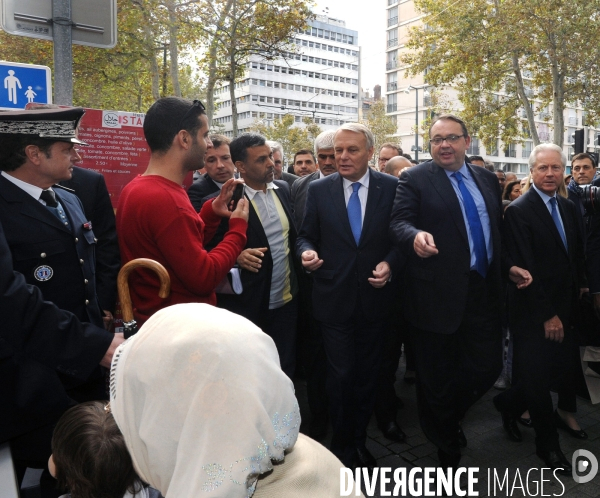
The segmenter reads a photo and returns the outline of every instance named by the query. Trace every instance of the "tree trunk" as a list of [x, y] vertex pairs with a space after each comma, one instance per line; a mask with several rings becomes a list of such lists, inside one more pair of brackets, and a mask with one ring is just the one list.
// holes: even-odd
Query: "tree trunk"
[[233, 136], [234, 138], [238, 136], [238, 119], [237, 106], [235, 94], [235, 63], [232, 55], [232, 63], [231, 72], [228, 79], [229, 80], [229, 84], [231, 103], [232, 116]]
[[175, 6], [173, 2], [168, 2], [169, 22], [169, 34], [170, 38], [169, 42], [170, 62], [170, 70], [174, 96], [181, 97], [181, 89], [179, 81], [178, 68], [178, 39], [177, 41], [178, 31], [177, 20], [175, 10]]
[[206, 108], [209, 128], [212, 126], [214, 111], [214, 90], [217, 80], [217, 55], [220, 33], [222, 29], [233, 4], [233, 0], [228, 0], [224, 6], [215, 28], [215, 32], [213, 35], [209, 50], [209, 70], [207, 86], [207, 103]]
[[564, 76], [559, 73], [555, 60], [553, 59], [552, 64], [553, 103], [553, 115], [554, 137], [553, 142], [558, 146], [563, 147], [564, 139]]
[[535, 148], [540, 142], [537, 129], [535, 123], [534, 113], [530, 102], [525, 92], [525, 88], [520, 67], [518, 56], [513, 53], [512, 60], [512, 65], [516, 80], [517, 93], [524, 107], [527, 117], [531, 137]]

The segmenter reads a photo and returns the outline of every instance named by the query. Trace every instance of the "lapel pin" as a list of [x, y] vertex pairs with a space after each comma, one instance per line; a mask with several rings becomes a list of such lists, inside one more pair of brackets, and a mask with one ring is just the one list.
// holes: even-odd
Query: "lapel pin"
[[83, 224], [83, 228], [87, 230], [92, 230], [92, 223], [93, 222], [89, 221]]

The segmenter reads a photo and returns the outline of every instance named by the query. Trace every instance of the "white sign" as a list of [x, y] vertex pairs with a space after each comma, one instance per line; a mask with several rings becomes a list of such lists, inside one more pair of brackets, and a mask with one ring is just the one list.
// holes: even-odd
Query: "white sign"
[[[71, 0], [72, 34], [72, 43], [103, 48], [113, 48], [117, 41], [117, 0]], [[53, 40], [52, 19], [52, 2], [36, 0], [0, 0], [1, 8], [1, 23], [2, 29], [11, 34], [49, 40]]]

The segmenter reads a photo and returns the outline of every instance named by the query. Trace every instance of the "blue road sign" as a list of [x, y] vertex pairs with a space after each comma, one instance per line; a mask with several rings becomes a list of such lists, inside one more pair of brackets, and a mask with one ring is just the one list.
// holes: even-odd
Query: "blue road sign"
[[7, 109], [24, 109], [28, 103], [52, 103], [52, 89], [50, 68], [45, 66], [10, 62], [0, 61], [0, 108]]

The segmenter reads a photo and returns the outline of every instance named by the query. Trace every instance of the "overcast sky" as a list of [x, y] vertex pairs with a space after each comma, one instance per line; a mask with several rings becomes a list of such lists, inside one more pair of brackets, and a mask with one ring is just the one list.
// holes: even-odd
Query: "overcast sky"
[[373, 87], [377, 84], [385, 87], [385, 42], [386, 20], [386, 0], [355, 1], [341, 0], [316, 0], [315, 14], [323, 14], [324, 8], [329, 7], [329, 16], [346, 22], [346, 27], [358, 31], [358, 40], [361, 47], [362, 81], [363, 90], [369, 89], [372, 96]]

